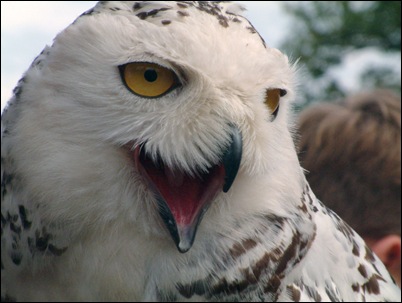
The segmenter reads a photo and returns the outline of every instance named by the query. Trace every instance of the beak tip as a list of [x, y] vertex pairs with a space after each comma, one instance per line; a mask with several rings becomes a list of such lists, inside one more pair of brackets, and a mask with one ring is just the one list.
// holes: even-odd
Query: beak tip
[[198, 224], [200, 220], [196, 220], [199, 221], [195, 224], [193, 224], [186, 226], [178, 226], [178, 240], [176, 243], [177, 249], [178, 249], [180, 253], [184, 253], [188, 252], [191, 248], [194, 242], [195, 236], [197, 230]]
[[183, 241], [181, 241], [177, 244], [177, 248], [180, 253], [184, 253], [183, 254], [188, 252], [192, 246], [192, 244], [187, 242], [188, 243], [183, 243]]
[[231, 186], [233, 184], [228, 182], [224, 184], [223, 188], [223, 192], [226, 193], [228, 192], [231, 187]]

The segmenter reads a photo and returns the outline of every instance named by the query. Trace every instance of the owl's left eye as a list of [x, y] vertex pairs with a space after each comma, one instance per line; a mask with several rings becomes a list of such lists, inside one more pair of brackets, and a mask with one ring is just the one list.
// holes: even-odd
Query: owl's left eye
[[280, 99], [287, 94], [286, 90], [280, 89], [269, 89], [266, 91], [265, 102], [265, 103], [269, 109], [270, 112], [274, 119], [277, 115], [279, 111], [280, 103]]
[[147, 98], [155, 98], [160, 97], [178, 87], [180, 84], [178, 77], [173, 71], [169, 69], [154, 63], [144, 62], [134, 62], [119, 66], [120, 72], [123, 82], [130, 91], [139, 96]]

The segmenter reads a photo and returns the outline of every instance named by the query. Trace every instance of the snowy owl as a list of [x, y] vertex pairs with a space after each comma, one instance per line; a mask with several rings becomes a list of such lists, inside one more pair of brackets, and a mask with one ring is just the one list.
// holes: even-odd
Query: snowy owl
[[101, 1], [56, 37], [52, 46], [44, 49], [21, 79], [2, 117], [1, 292], [2, 300], [35, 301], [400, 301], [400, 291], [380, 261], [366, 246], [362, 239], [335, 214], [323, 206], [312, 193], [297, 159], [291, 133], [290, 101], [294, 98], [295, 70], [281, 52], [268, 46], [254, 28], [242, 15], [243, 7], [227, 1]]

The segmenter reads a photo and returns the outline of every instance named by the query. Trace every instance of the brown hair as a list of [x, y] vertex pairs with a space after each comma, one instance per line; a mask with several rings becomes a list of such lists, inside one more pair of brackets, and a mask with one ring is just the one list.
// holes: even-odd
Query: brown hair
[[372, 93], [367, 93], [354, 96], [340, 103], [323, 103], [310, 107], [301, 113], [299, 119], [299, 157], [301, 164], [307, 171], [307, 178], [312, 189], [320, 200], [339, 215], [360, 234], [365, 237], [379, 238], [388, 234], [401, 234], [401, 98], [386, 90], [379, 90]]

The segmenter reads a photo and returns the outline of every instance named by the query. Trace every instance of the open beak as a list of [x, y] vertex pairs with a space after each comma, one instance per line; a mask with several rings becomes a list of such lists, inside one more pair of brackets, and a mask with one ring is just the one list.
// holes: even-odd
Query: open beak
[[161, 159], [156, 163], [148, 157], [144, 149], [144, 145], [136, 147], [134, 151], [134, 156], [135, 164], [138, 170], [147, 180], [157, 199], [159, 208], [159, 213], [170, 233], [178, 249], [181, 253], [185, 253], [192, 247], [198, 227], [205, 213], [214, 199], [220, 191], [228, 192], [236, 177], [240, 165], [242, 153], [242, 137], [239, 129], [231, 124], [231, 141], [222, 156], [222, 162], [212, 167], [205, 173], [201, 173], [196, 176], [192, 176], [177, 169], [166, 167]]

